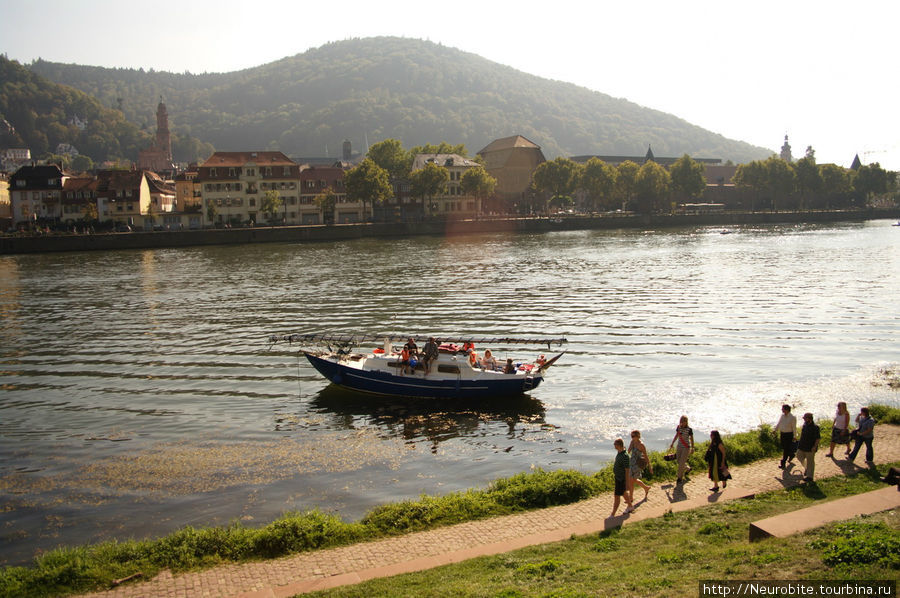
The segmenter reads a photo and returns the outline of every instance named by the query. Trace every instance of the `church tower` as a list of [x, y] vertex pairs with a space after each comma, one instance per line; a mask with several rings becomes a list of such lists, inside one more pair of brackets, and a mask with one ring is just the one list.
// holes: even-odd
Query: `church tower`
[[789, 163], [793, 162], [791, 147], [788, 141], [788, 135], [785, 135], [784, 142], [783, 146], [782, 146], [780, 155], [781, 159]]
[[156, 144], [156, 149], [164, 154], [165, 159], [167, 163], [172, 163], [172, 149], [168, 123], [168, 118], [166, 106], [160, 96], [160, 101], [158, 105], [156, 115], [157, 121]]

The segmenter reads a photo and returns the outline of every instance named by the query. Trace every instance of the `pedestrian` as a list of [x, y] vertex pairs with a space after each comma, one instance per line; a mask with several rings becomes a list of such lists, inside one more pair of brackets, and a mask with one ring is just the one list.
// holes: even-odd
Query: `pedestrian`
[[721, 438], [720, 433], [716, 430], [710, 431], [710, 445], [705, 455], [705, 460], [708, 464], [708, 478], [714, 482], [714, 487], [709, 490], [715, 492], [719, 492], [719, 483], [721, 480], [723, 488], [727, 487], [727, 480], [732, 478], [727, 465], [726, 450]]
[[678, 427], [676, 428], [675, 435], [669, 448], [671, 450], [677, 440], [678, 444], [676, 449], [677, 471], [677, 483], [682, 483], [684, 475], [690, 472], [691, 468], [686, 464], [689, 457], [694, 451], [694, 439], [692, 429], [688, 426], [688, 417], [682, 414]]
[[629, 513], [633, 510], [632, 501], [627, 492], [627, 482], [629, 466], [629, 457], [625, 449], [624, 441], [618, 437], [614, 442], [614, 447], [617, 452], [613, 466], [614, 479], [615, 483], [614, 492], [614, 504], [611, 517], [615, 516], [623, 496], [625, 497], [626, 507], [625, 513]]
[[797, 458], [800, 464], [804, 466], [804, 481], [808, 482], [812, 482], [814, 478], [815, 466], [815, 454], [818, 449], [820, 440], [820, 431], [819, 426], [815, 424], [812, 413], [807, 412], [803, 416], [803, 425], [801, 429], [797, 452]]
[[849, 426], [850, 416], [845, 402], [839, 402], [837, 405], [837, 410], [833, 420], [833, 424], [831, 436], [831, 442], [829, 452], [825, 457], [833, 457], [834, 449], [836, 445], [847, 445], [847, 451], [849, 454]]
[[782, 414], [775, 427], [776, 434], [779, 434], [781, 447], [783, 452], [779, 468], [784, 470], [787, 462], [788, 463], [795, 457], [794, 441], [794, 437], [796, 430], [796, 417], [791, 414], [791, 406], [785, 403], [782, 407]]
[[872, 465], [874, 457], [872, 445], [874, 434], [875, 421], [871, 416], [868, 408], [864, 407], [860, 409], [860, 414], [857, 419], [858, 422], [857, 435], [854, 447], [848, 457], [849, 461], [854, 461], [862, 445], [866, 444], [866, 463]]
[[651, 486], [643, 482], [641, 478], [644, 469], [648, 469], [652, 475], [652, 469], [646, 449], [640, 438], [641, 434], [638, 430], [631, 431], [631, 442], [628, 448], [630, 455], [630, 481], [628, 491], [633, 502], [634, 485], [636, 484], [642, 487], [645, 492], [644, 499], [646, 500], [648, 494]]

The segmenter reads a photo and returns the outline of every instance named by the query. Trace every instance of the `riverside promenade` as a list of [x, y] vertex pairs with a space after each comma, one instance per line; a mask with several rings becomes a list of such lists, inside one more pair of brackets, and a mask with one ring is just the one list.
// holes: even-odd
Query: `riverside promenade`
[[[528, 546], [564, 540], [574, 535], [590, 534], [621, 525], [661, 516], [668, 511], [683, 511], [802, 484], [802, 468], [795, 462], [785, 470], [778, 469], [778, 459], [774, 458], [731, 469], [734, 478], [727, 488], [716, 495], [708, 491], [709, 482], [704, 471], [695, 471], [680, 490], [671, 482], [654, 482], [646, 501], [636, 500], [636, 511], [630, 515], [608, 518], [614, 500], [610, 493], [572, 504], [472, 522], [342, 547], [303, 553], [268, 561], [223, 565], [205, 571], [177, 574], [165, 571], [150, 580], [122, 585], [112, 590], [84, 595], [91, 598], [188, 598], [201, 597], [278, 598], [436, 567], [480, 556], [502, 553]], [[816, 479], [865, 470], [864, 447], [854, 463], [843, 460], [844, 447], [836, 446], [835, 459], [825, 457], [829, 443], [825, 438], [816, 457]], [[875, 463], [882, 464], [900, 460], [900, 426], [878, 425], [874, 443]], [[640, 499], [643, 493], [638, 488], [635, 499]]]

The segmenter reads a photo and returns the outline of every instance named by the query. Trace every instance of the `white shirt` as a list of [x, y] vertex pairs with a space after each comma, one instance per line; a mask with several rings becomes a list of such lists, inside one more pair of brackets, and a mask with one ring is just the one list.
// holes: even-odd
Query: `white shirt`
[[789, 433], [796, 434], [796, 417], [790, 413], [783, 413], [775, 427], [775, 431], [781, 433]]

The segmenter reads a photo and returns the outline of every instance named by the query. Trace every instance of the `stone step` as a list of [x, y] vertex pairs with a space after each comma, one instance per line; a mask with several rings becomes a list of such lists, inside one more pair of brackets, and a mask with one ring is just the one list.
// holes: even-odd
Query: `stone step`
[[895, 508], [900, 507], [900, 487], [889, 486], [882, 489], [826, 502], [802, 509], [774, 516], [751, 523], [749, 527], [749, 538], [751, 542], [770, 537], [785, 537], [837, 521], [847, 520], [860, 515], [867, 515]]

